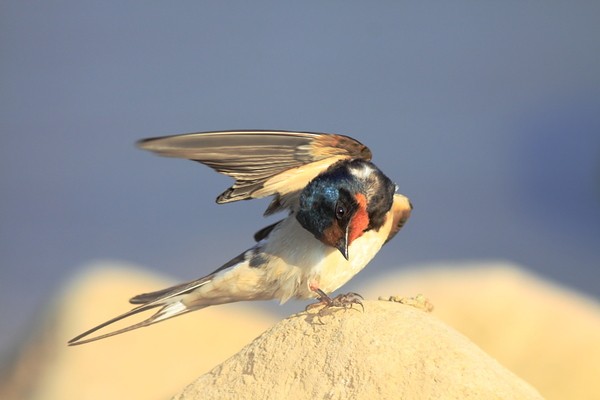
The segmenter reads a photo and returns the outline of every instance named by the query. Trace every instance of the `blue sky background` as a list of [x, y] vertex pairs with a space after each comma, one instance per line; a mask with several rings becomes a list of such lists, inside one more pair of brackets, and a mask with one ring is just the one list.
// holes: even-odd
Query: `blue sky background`
[[214, 199], [231, 181], [207, 168], [184, 160], [160, 158], [136, 149], [133, 142], [143, 137], [199, 131], [251, 128], [337, 132], [354, 137], [371, 147], [375, 161], [415, 203], [414, 215], [406, 227], [352, 284], [391, 270], [439, 260], [505, 259], [522, 265], [544, 277], [596, 297], [600, 296], [600, 5], [596, 2], [332, 2], [230, 1], [147, 2], [5, 1], [0, 6], [0, 283], [1, 351], [21, 333], [61, 284], [92, 259], [126, 260], [187, 280], [206, 274], [251, 245], [253, 232], [271, 222], [260, 217], [268, 200], [216, 206]]

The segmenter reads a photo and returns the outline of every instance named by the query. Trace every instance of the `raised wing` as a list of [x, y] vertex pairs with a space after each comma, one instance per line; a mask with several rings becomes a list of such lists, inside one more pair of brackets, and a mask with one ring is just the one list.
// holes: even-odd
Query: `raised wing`
[[412, 204], [409, 199], [405, 196], [400, 194], [395, 194], [393, 203], [392, 207], [393, 217], [393, 225], [391, 230], [385, 243], [389, 242], [398, 232], [404, 225], [409, 218], [411, 214], [413, 208]]
[[272, 195], [276, 196], [265, 214], [269, 214], [289, 206], [304, 186], [311, 180], [337, 161], [358, 158], [370, 160], [372, 156], [370, 151], [366, 146], [351, 138], [343, 135], [318, 133], [278, 131], [255, 131], [235, 131], [205, 132], [145, 139], [138, 142], [139, 147], [164, 156], [184, 158], [200, 162], [219, 172], [234, 178], [236, 182], [216, 199], [217, 203], [224, 203], [248, 199], [266, 197]]

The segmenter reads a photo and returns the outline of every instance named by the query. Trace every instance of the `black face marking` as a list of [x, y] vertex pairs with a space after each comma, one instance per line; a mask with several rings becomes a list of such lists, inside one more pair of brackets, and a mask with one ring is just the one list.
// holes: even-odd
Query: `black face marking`
[[347, 190], [340, 187], [338, 200], [332, 210], [328, 211], [332, 214], [336, 216], [335, 217], [338, 221], [339, 226], [345, 231], [352, 217], [358, 208], [358, 204], [353, 195]]
[[384, 223], [387, 212], [391, 209], [393, 202], [393, 197], [396, 190], [396, 185], [380, 170], [372, 163], [362, 160], [354, 160], [347, 164], [349, 168], [355, 168], [359, 169], [364, 168], [366, 163], [371, 168], [372, 172], [366, 177], [362, 179], [364, 193], [367, 199], [367, 212], [369, 216], [369, 225], [367, 230], [373, 229], [378, 230]]
[[[325, 231], [334, 224], [338, 225], [344, 233], [349, 223], [358, 208], [355, 195], [359, 193], [363, 194], [367, 200], [367, 212], [369, 219], [369, 224], [366, 230], [373, 229], [377, 230], [384, 224], [386, 215], [392, 206], [395, 189], [395, 184], [373, 164], [364, 160], [354, 160], [350, 161], [342, 161], [332, 165], [328, 170], [311, 181], [300, 194], [300, 206], [296, 217], [303, 227], [312, 233], [318, 240], [323, 240]], [[356, 173], [360, 171], [365, 173]]]
[[338, 220], [343, 220], [347, 214], [347, 210], [345, 206], [346, 205], [340, 204], [339, 201], [337, 205], [336, 203], [335, 215]]
[[395, 184], [386, 176], [382, 172], [375, 182], [370, 183], [372, 195], [368, 199], [367, 210], [369, 217], [369, 225], [368, 229], [373, 229], [378, 230], [384, 223], [387, 212], [391, 209], [393, 202], [393, 198], [396, 188]]
[[321, 240], [326, 229], [335, 223], [344, 231], [358, 206], [351, 193], [346, 187], [351, 186], [348, 179], [336, 173], [331, 175], [322, 175], [310, 183], [301, 194], [300, 199], [300, 208], [296, 217], [303, 227], [312, 233], [317, 239]]

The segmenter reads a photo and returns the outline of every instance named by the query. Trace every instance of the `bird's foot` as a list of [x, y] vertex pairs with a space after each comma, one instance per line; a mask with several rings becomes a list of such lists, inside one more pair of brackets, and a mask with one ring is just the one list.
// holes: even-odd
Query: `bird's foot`
[[363, 313], [364, 311], [364, 306], [362, 302], [363, 298], [360, 294], [351, 292], [344, 294], [340, 294], [335, 297], [331, 299], [330, 307], [340, 307], [345, 309], [349, 308], [353, 308], [353, 304], [357, 304], [361, 306]]
[[363, 297], [359, 294], [352, 292], [344, 294], [340, 294], [333, 298], [330, 297], [321, 290], [317, 288], [315, 291], [319, 294], [318, 302], [310, 304], [306, 307], [305, 311], [308, 311], [312, 309], [321, 307], [321, 310], [319, 312], [319, 316], [326, 309], [333, 307], [348, 309], [353, 307], [354, 304], [359, 304], [364, 312], [364, 306], [362, 303]]

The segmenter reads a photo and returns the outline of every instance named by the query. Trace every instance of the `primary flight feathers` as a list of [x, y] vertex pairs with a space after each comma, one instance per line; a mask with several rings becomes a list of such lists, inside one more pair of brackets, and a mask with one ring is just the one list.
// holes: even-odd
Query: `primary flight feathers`
[[152, 151], [160, 155], [188, 159], [200, 162], [223, 174], [230, 176], [235, 179], [235, 183], [228, 189], [217, 197], [217, 203], [224, 203], [254, 198], [259, 198], [276, 195], [266, 213], [269, 214], [288, 206], [289, 200], [288, 195], [294, 196], [312, 179], [338, 161], [346, 159], [359, 159], [370, 160], [372, 156], [370, 150], [364, 145], [349, 137], [341, 135], [303, 132], [271, 131], [245, 131], [205, 132], [145, 139], [138, 142], [140, 148]]

